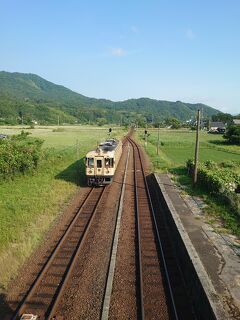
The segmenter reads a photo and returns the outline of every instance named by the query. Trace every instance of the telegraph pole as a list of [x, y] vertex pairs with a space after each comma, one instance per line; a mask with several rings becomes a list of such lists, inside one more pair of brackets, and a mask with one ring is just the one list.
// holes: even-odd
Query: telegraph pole
[[199, 149], [199, 135], [200, 119], [200, 110], [198, 110], [197, 115], [197, 121], [196, 138], [195, 151], [194, 168], [193, 182], [193, 186], [195, 186], [197, 182], [198, 165]]
[[159, 155], [159, 150], [160, 136], [160, 125], [158, 125], [158, 133], [157, 146], [157, 155]]

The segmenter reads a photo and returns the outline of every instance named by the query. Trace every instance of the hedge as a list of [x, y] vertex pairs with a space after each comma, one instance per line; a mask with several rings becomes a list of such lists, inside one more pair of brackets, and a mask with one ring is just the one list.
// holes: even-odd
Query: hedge
[[14, 136], [8, 139], [4, 139], [0, 140], [0, 178], [4, 179], [11, 178], [18, 173], [25, 173], [26, 171], [30, 171], [36, 168], [41, 154], [41, 148], [43, 141], [39, 139], [34, 138], [30, 138], [26, 133], [22, 132], [20, 135]]
[[[215, 195], [225, 203], [227, 203], [239, 216], [240, 214], [240, 175], [234, 171], [234, 167], [240, 165], [236, 163], [224, 163], [218, 164], [212, 161], [207, 161], [207, 162], [199, 164], [198, 173], [198, 178], [197, 183], [207, 189], [211, 193]], [[188, 160], [186, 164], [189, 174], [192, 174], [194, 167], [193, 160]]]

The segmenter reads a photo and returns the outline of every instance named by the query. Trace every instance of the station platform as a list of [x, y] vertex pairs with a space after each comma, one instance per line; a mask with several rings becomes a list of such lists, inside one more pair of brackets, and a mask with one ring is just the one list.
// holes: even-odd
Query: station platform
[[[173, 235], [180, 262], [186, 270], [186, 281], [190, 283], [192, 293], [199, 296], [199, 301], [195, 301], [197, 306], [199, 302], [199, 311], [203, 312], [201, 318], [207, 318], [209, 311], [205, 305], [200, 303], [200, 295], [205, 294], [210, 304], [211, 311], [216, 319], [240, 319], [240, 252], [236, 237], [216, 232], [214, 228], [208, 223], [204, 213], [204, 203], [199, 199], [184, 194], [184, 192], [173, 183], [167, 174], [155, 174], [154, 176], [159, 187], [160, 192], [159, 194], [162, 199], [168, 216], [169, 230]], [[189, 273], [196, 274], [196, 276], [190, 276]], [[185, 259], [190, 260], [187, 265]], [[204, 293], [200, 293], [201, 289]], [[206, 311], [202, 311], [205, 307]], [[199, 289], [200, 285], [203, 288]]]

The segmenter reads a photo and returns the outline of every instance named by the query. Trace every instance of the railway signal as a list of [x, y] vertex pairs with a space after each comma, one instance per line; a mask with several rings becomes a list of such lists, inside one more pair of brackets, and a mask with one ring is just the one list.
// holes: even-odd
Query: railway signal
[[147, 147], [147, 140], [148, 132], [145, 128], [144, 134], [145, 138], [145, 147]]

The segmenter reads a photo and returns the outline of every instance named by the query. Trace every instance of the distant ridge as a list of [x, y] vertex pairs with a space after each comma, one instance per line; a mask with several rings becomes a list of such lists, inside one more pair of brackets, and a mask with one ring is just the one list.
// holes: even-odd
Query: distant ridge
[[147, 121], [162, 121], [167, 118], [174, 117], [180, 120], [187, 120], [195, 117], [197, 109], [202, 109], [205, 117], [209, 117], [221, 111], [200, 103], [195, 104], [185, 103], [180, 101], [174, 102], [146, 98], [132, 99], [119, 102], [115, 102], [105, 99], [100, 99], [90, 98], [72, 91], [64, 86], [54, 84], [34, 74], [28, 74], [15, 72], [13, 73], [2, 71], [0, 73], [0, 122], [7, 122], [14, 123], [19, 121], [19, 115], [23, 115], [24, 119], [27, 121], [35, 120], [39, 123], [46, 124], [56, 123], [60, 117], [61, 122], [74, 123], [78, 122], [83, 123], [89, 123], [97, 122], [101, 124], [106, 123], [120, 123], [118, 122], [128, 123], [134, 121], [142, 122]]

